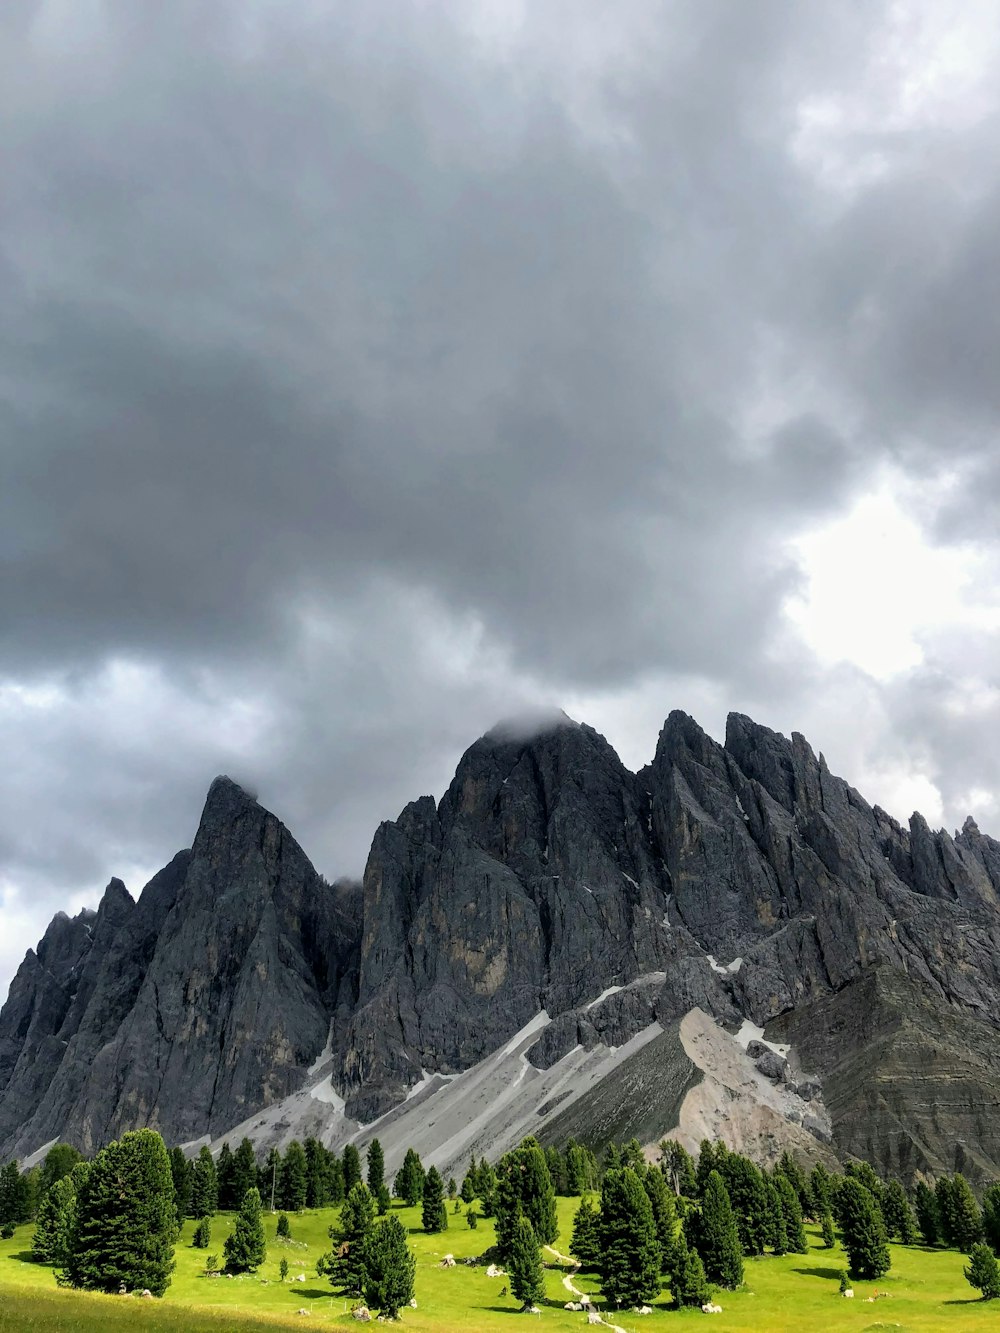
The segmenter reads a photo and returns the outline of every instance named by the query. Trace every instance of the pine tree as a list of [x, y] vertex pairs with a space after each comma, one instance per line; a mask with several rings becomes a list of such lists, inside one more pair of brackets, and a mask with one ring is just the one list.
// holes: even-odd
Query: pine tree
[[701, 1197], [707, 1184], [708, 1177], [712, 1171], [718, 1169], [717, 1146], [713, 1141], [705, 1139], [701, 1141], [696, 1172], [696, 1185], [697, 1197]]
[[343, 1158], [343, 1167], [345, 1191], [349, 1195], [354, 1186], [362, 1181], [362, 1176], [360, 1156], [357, 1146], [349, 1144], [344, 1147]]
[[470, 1229], [477, 1229], [478, 1225], [478, 1216], [476, 1212], [473, 1208], [469, 1207], [466, 1211], [466, 1221]]
[[769, 1236], [771, 1211], [765, 1179], [760, 1169], [745, 1156], [729, 1152], [721, 1161], [720, 1172], [727, 1190], [737, 1225], [742, 1252], [746, 1255], [757, 1256], [763, 1254]]
[[[390, 1216], [371, 1225], [363, 1242], [364, 1295], [367, 1305], [389, 1320], [398, 1319], [399, 1311], [413, 1299], [416, 1263], [414, 1255], [408, 1246], [406, 1229], [397, 1218]], [[385, 1191], [384, 1180], [379, 1179], [377, 1188]]]
[[836, 1239], [833, 1216], [828, 1207], [821, 1215], [821, 1230], [824, 1247], [830, 1249], [834, 1247], [836, 1243]]
[[[215, 1189], [215, 1202], [210, 1211], [214, 1214], [218, 1209], [225, 1211], [234, 1211], [239, 1207], [240, 1199], [236, 1188], [234, 1156], [227, 1142], [223, 1142], [215, 1169], [216, 1184]], [[196, 1197], [192, 1204], [192, 1210], [195, 1216], [200, 1215]], [[209, 1149], [203, 1148], [200, 1152], [209, 1153]]]
[[385, 1166], [383, 1149], [378, 1139], [374, 1137], [367, 1148], [367, 1185], [372, 1194], [377, 1196], [380, 1188], [384, 1185]]
[[48, 1151], [42, 1166], [38, 1183], [39, 1199], [42, 1200], [56, 1181], [68, 1177], [76, 1165], [84, 1160], [82, 1154], [74, 1147], [67, 1143], [57, 1143]]
[[437, 1168], [432, 1166], [427, 1173], [424, 1184], [422, 1204], [422, 1224], [425, 1231], [431, 1233], [437, 1233], [448, 1229], [447, 1209], [444, 1200], [443, 1182]]
[[984, 1243], [973, 1243], [970, 1254], [970, 1263], [964, 1270], [964, 1274], [970, 1285], [981, 1291], [984, 1300], [991, 1300], [1000, 1297], [1000, 1266], [990, 1246]]
[[800, 1211], [803, 1216], [814, 1216], [812, 1209], [812, 1200], [809, 1184], [803, 1171], [797, 1160], [786, 1150], [781, 1156], [774, 1170], [785, 1176], [794, 1190], [799, 1202]]
[[15, 1160], [5, 1165], [0, 1173], [0, 1225], [9, 1226], [17, 1226], [29, 1220], [32, 1212], [30, 1187], [26, 1173], [22, 1175]]
[[76, 1194], [76, 1189], [71, 1175], [55, 1180], [42, 1200], [38, 1213], [32, 1245], [33, 1255], [37, 1261], [57, 1267], [64, 1267], [69, 1261], [69, 1242], [72, 1231]]
[[264, 1164], [258, 1171], [258, 1188], [261, 1194], [262, 1202], [267, 1204], [273, 1212], [280, 1198], [280, 1183], [282, 1178], [283, 1160], [281, 1154], [276, 1147], [272, 1147], [269, 1151]]
[[378, 1190], [375, 1196], [378, 1215], [383, 1216], [389, 1213], [392, 1205], [391, 1196], [384, 1180], [379, 1186]]
[[570, 1252], [578, 1261], [584, 1270], [593, 1271], [598, 1268], [601, 1252], [600, 1227], [600, 1219], [598, 1211], [591, 1200], [585, 1196], [576, 1212], [570, 1243]]
[[648, 1170], [643, 1177], [643, 1185], [650, 1202], [657, 1234], [661, 1257], [661, 1273], [669, 1273], [677, 1224], [677, 1215], [674, 1197], [662, 1172], [655, 1170]]
[[675, 1240], [672, 1269], [670, 1275], [670, 1286], [674, 1303], [679, 1307], [700, 1307], [709, 1301], [710, 1295], [709, 1287], [702, 1262], [697, 1252], [689, 1246], [682, 1230]]
[[205, 1216], [199, 1220], [193, 1234], [192, 1243], [193, 1248], [208, 1249], [211, 1242], [211, 1222], [209, 1217]]
[[659, 1145], [661, 1155], [660, 1168], [668, 1179], [675, 1195], [694, 1199], [697, 1191], [697, 1185], [694, 1162], [690, 1155], [682, 1145], [674, 1140], [664, 1139]]
[[708, 1176], [703, 1193], [698, 1240], [698, 1249], [708, 1280], [729, 1289], [736, 1289], [743, 1282], [743, 1260], [736, 1220], [722, 1175], [717, 1171], [711, 1171]]
[[496, 1170], [491, 1163], [482, 1158], [478, 1178], [477, 1196], [480, 1201], [482, 1215], [488, 1218], [495, 1215], [498, 1180]]
[[412, 1148], [408, 1148], [404, 1157], [402, 1165], [395, 1179], [394, 1186], [398, 1197], [402, 1198], [407, 1206], [414, 1207], [422, 1198], [425, 1180], [425, 1174], [419, 1156]]
[[308, 1191], [308, 1163], [304, 1149], [298, 1141], [293, 1140], [287, 1147], [281, 1167], [280, 1186], [280, 1203], [282, 1208], [298, 1211], [305, 1207]]
[[123, 1284], [127, 1289], [146, 1289], [161, 1297], [169, 1284], [177, 1229], [173, 1182], [167, 1150], [159, 1134], [147, 1128], [125, 1134], [97, 1154], [78, 1193], [74, 1209], [66, 1276], [70, 1285], [84, 1289], [117, 1292]]
[[600, 1245], [599, 1268], [604, 1296], [615, 1306], [640, 1306], [657, 1298], [661, 1287], [661, 1253], [651, 1206], [639, 1175], [630, 1168], [607, 1171], [602, 1185], [599, 1231]]
[[289, 1266], [286, 1258], [282, 1257], [279, 1264], [279, 1276], [282, 1283], [286, 1281], [288, 1274]]
[[266, 1240], [263, 1221], [261, 1200], [259, 1191], [255, 1184], [245, 1194], [235, 1221], [233, 1230], [226, 1240], [224, 1246], [225, 1267], [227, 1272], [233, 1273], [254, 1272], [262, 1265], [266, 1257]]
[[331, 1283], [349, 1296], [363, 1295], [366, 1274], [364, 1259], [365, 1241], [375, 1217], [375, 1202], [367, 1186], [359, 1182], [352, 1187], [341, 1209], [338, 1224], [329, 1228], [329, 1234], [334, 1243], [331, 1251], [320, 1259], [317, 1265], [317, 1272], [330, 1278]]
[[192, 1171], [192, 1190], [189, 1208], [192, 1216], [198, 1217], [214, 1215], [217, 1210], [219, 1201], [218, 1182], [215, 1164], [208, 1146], [203, 1146], [200, 1150]]
[[475, 1188], [476, 1169], [474, 1155], [470, 1161], [470, 1166], [463, 1178], [460, 1190], [460, 1196], [463, 1202], [470, 1205], [476, 1197]]
[[808, 1253], [808, 1245], [799, 1198], [789, 1178], [783, 1173], [776, 1173], [774, 1181], [781, 1203], [789, 1252], [804, 1254]]
[[283, 1212], [278, 1215], [276, 1226], [276, 1237], [283, 1239], [291, 1239], [291, 1233], [289, 1221], [287, 1214]]
[[192, 1167], [180, 1147], [175, 1147], [170, 1150], [170, 1161], [174, 1192], [175, 1207], [177, 1212], [178, 1222], [182, 1222], [189, 1214], [193, 1181]]
[[941, 1226], [937, 1200], [934, 1193], [923, 1181], [919, 1181], [915, 1188], [915, 1209], [918, 1228], [925, 1245], [930, 1246], [937, 1245], [941, 1237]]
[[311, 1208], [322, 1208], [327, 1204], [329, 1196], [328, 1188], [327, 1151], [315, 1137], [306, 1137], [304, 1148], [307, 1164], [307, 1186], [306, 1207]]
[[991, 1247], [994, 1253], [1000, 1255], [1000, 1184], [994, 1183], [988, 1187], [984, 1193], [983, 1200], [982, 1218], [984, 1238]]
[[951, 1190], [952, 1210], [953, 1243], [966, 1254], [970, 1253], [972, 1248], [982, 1237], [983, 1231], [981, 1214], [970, 1187], [964, 1176], [959, 1173], [953, 1176]]
[[898, 1239], [902, 1244], [913, 1245], [917, 1238], [917, 1229], [912, 1210], [902, 1185], [898, 1180], [893, 1179], [887, 1183], [883, 1195], [883, 1212], [887, 1233], [891, 1239]]
[[515, 1220], [509, 1253], [508, 1266], [511, 1293], [521, 1304], [525, 1312], [544, 1296], [544, 1282], [540, 1246], [530, 1220], [520, 1213]]
[[781, 1196], [773, 1179], [767, 1179], [766, 1184], [769, 1214], [768, 1243], [776, 1256], [787, 1254], [789, 1246], [787, 1230]]
[[545, 1157], [536, 1139], [526, 1137], [516, 1149], [504, 1155], [498, 1165], [495, 1203], [497, 1244], [502, 1257], [506, 1260], [512, 1240], [517, 1213], [522, 1211], [530, 1222], [540, 1244], [551, 1245], [558, 1236], [558, 1226], [555, 1194]]
[[253, 1188], [258, 1188], [257, 1168], [255, 1151], [252, 1142], [245, 1136], [241, 1141], [233, 1157], [233, 1176], [235, 1195], [235, 1206], [241, 1208], [247, 1192]]
[[342, 1159], [336, 1154], [328, 1152], [326, 1164], [327, 1194], [327, 1204], [339, 1205], [346, 1199]]
[[874, 1280], [883, 1276], [890, 1268], [891, 1258], [882, 1215], [870, 1192], [853, 1177], [847, 1177], [839, 1189], [837, 1200], [843, 1244], [848, 1256], [852, 1275], [859, 1279]]
[[825, 1213], [832, 1211], [833, 1180], [830, 1174], [822, 1163], [817, 1163], [812, 1169], [809, 1179], [809, 1190], [811, 1205], [811, 1215], [815, 1218], [822, 1218]]

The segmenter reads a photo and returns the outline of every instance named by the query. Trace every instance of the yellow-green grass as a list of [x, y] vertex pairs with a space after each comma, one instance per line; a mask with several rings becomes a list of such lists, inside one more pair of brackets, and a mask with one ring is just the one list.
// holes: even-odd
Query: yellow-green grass
[[[186, 1333], [231, 1333], [280, 1327], [357, 1326], [348, 1313], [351, 1305], [314, 1274], [316, 1259], [328, 1246], [327, 1229], [335, 1213], [324, 1210], [291, 1215], [292, 1242], [276, 1241], [274, 1216], [267, 1216], [268, 1252], [266, 1263], [254, 1278], [208, 1278], [204, 1274], [206, 1251], [190, 1248], [193, 1223], [186, 1223], [176, 1253], [177, 1266], [168, 1293], [162, 1301], [74, 1293], [57, 1288], [52, 1270], [30, 1262], [31, 1227], [21, 1227], [11, 1241], [0, 1241], [0, 1333], [101, 1333], [122, 1328], [177, 1330]], [[747, 1261], [745, 1288], [717, 1295], [724, 1313], [711, 1317], [710, 1329], [779, 1333], [810, 1333], [814, 1330], [965, 1330], [1000, 1329], [1000, 1303], [982, 1303], [963, 1277], [964, 1256], [952, 1251], [894, 1246], [892, 1273], [877, 1283], [856, 1283], [853, 1301], [838, 1296], [838, 1275], [847, 1266], [841, 1249], [824, 1250], [817, 1230], [810, 1229], [810, 1254]], [[404, 1311], [403, 1326], [418, 1330], [474, 1330], [493, 1333], [541, 1324], [552, 1330], [580, 1329], [586, 1317], [562, 1308], [571, 1297], [561, 1282], [570, 1269], [547, 1253], [546, 1299], [540, 1316], [522, 1315], [510, 1295], [500, 1295], [507, 1282], [459, 1262], [484, 1250], [495, 1240], [491, 1221], [482, 1218], [476, 1230], [469, 1229], [462, 1214], [449, 1213], [449, 1231], [427, 1236], [420, 1228], [419, 1209], [398, 1208], [398, 1216], [409, 1226], [418, 1264], [416, 1281], [417, 1309]], [[666, 1292], [650, 1317], [608, 1312], [607, 1317], [631, 1333], [652, 1333], [704, 1317], [699, 1311], [670, 1311]], [[558, 1250], [566, 1251], [577, 1201], [561, 1199]], [[233, 1217], [216, 1216], [209, 1253], [220, 1254]], [[574, 1284], [599, 1298], [599, 1283], [593, 1275], [576, 1274]], [[283, 1256], [289, 1263], [289, 1282], [280, 1283], [277, 1266]], [[449, 1252], [459, 1261], [454, 1268], [441, 1268], [441, 1259]]]

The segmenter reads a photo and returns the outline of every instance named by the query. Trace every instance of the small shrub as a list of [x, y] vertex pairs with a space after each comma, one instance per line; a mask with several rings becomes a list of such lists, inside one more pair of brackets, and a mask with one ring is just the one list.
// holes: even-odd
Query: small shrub
[[211, 1237], [211, 1226], [209, 1217], [205, 1216], [200, 1219], [193, 1233], [192, 1244], [195, 1248], [207, 1249], [210, 1243]]
[[206, 1256], [205, 1263], [205, 1272], [214, 1272], [219, 1270], [219, 1256], [213, 1253]]
[[466, 1218], [467, 1224], [470, 1229], [476, 1229], [478, 1225], [478, 1214], [473, 1209], [469, 1208], [466, 1213]]
[[285, 1282], [288, 1274], [289, 1266], [286, 1258], [282, 1258], [279, 1264], [280, 1281]]
[[851, 1289], [851, 1283], [847, 1272], [842, 1270], [839, 1280], [839, 1292], [843, 1293]]
[[278, 1217], [276, 1227], [276, 1236], [284, 1239], [288, 1239], [291, 1237], [289, 1219], [283, 1211]]

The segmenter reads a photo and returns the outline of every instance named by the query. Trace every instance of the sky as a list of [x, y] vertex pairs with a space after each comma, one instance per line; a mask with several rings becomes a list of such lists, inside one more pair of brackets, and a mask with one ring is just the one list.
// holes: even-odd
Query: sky
[[874, 0], [615, 0], [238, 0], [6, 0], [0, 23], [0, 992], [55, 910], [94, 905], [113, 874], [134, 892], [193, 835], [211, 777], [226, 771], [283, 817], [324, 875], [360, 875], [374, 829], [420, 793], [442, 794], [464, 748], [502, 716], [556, 706], [601, 730], [633, 769], [649, 760], [666, 713], [683, 707], [720, 739], [730, 709], [807, 737], [833, 768], [902, 821], [915, 809], [951, 830], [969, 814], [1000, 836], [1000, 7], [975, 0], [953, 6]]

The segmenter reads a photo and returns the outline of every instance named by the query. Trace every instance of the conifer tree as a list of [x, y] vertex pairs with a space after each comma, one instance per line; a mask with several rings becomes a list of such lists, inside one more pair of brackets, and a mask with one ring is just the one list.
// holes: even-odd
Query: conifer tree
[[33, 1255], [37, 1261], [57, 1267], [63, 1267], [68, 1263], [70, 1235], [72, 1231], [76, 1189], [71, 1175], [55, 1180], [45, 1195], [39, 1208], [32, 1245]]
[[73, 1146], [67, 1143], [58, 1143], [50, 1149], [45, 1158], [41, 1170], [38, 1183], [39, 1199], [41, 1201], [57, 1180], [68, 1177], [76, 1165], [84, 1160], [83, 1155]]
[[811, 1215], [816, 1218], [821, 1218], [826, 1213], [832, 1211], [833, 1182], [830, 1174], [822, 1163], [817, 1163], [812, 1169], [809, 1179], [809, 1190], [811, 1202]]
[[884, 1190], [883, 1183], [871, 1165], [866, 1161], [856, 1160], [847, 1162], [845, 1169], [845, 1177], [853, 1179], [859, 1183], [868, 1190], [878, 1212], [882, 1217], [882, 1201]]
[[941, 1238], [941, 1227], [937, 1201], [934, 1193], [923, 1181], [919, 1181], [915, 1188], [915, 1208], [917, 1225], [925, 1245], [936, 1246]]
[[365, 1278], [364, 1251], [366, 1238], [375, 1218], [375, 1202], [368, 1188], [359, 1181], [352, 1189], [343, 1203], [337, 1224], [329, 1228], [329, 1234], [334, 1243], [331, 1251], [320, 1259], [317, 1265], [317, 1273], [328, 1276], [332, 1284], [350, 1296], [361, 1296], [364, 1290]]
[[670, 1183], [675, 1195], [694, 1199], [697, 1192], [697, 1185], [694, 1161], [684, 1147], [675, 1140], [665, 1139], [660, 1142], [660, 1168]]
[[368, 1146], [366, 1163], [367, 1169], [366, 1177], [368, 1188], [374, 1196], [378, 1195], [380, 1189], [384, 1184], [385, 1167], [383, 1150], [378, 1138], [373, 1138]]
[[599, 1230], [600, 1243], [599, 1270], [605, 1297], [615, 1306], [640, 1306], [657, 1298], [661, 1287], [661, 1251], [649, 1199], [638, 1174], [631, 1168], [607, 1171], [602, 1184]]
[[475, 1187], [476, 1171], [475, 1157], [473, 1156], [470, 1163], [470, 1166], [463, 1178], [460, 1190], [460, 1196], [463, 1202], [470, 1205], [476, 1197]]
[[946, 1246], [952, 1247], [957, 1244], [956, 1235], [956, 1216], [952, 1180], [949, 1176], [942, 1176], [937, 1180], [934, 1191], [940, 1234], [942, 1239]]
[[283, 1239], [291, 1239], [291, 1234], [290, 1223], [286, 1213], [282, 1212], [278, 1216], [276, 1224], [276, 1237]]
[[768, 1242], [771, 1211], [765, 1179], [761, 1170], [744, 1155], [729, 1152], [721, 1161], [719, 1170], [725, 1184], [736, 1221], [742, 1253], [746, 1255], [757, 1256], [762, 1255]]
[[495, 1200], [497, 1245], [504, 1260], [508, 1255], [517, 1213], [521, 1210], [531, 1223], [540, 1244], [552, 1244], [558, 1236], [558, 1226], [555, 1194], [545, 1157], [536, 1139], [526, 1137], [517, 1148], [503, 1156], [498, 1164]]
[[970, 1263], [964, 1270], [964, 1274], [970, 1285], [981, 1291], [983, 1300], [991, 1300], [1000, 1297], [1000, 1266], [990, 1246], [982, 1242], [973, 1244], [970, 1254]]
[[570, 1197], [580, 1196], [591, 1186], [586, 1155], [580, 1145], [571, 1139], [567, 1144], [565, 1157], [566, 1171], [566, 1192]]
[[610, 1142], [606, 1145], [603, 1164], [603, 1171], [617, 1170], [621, 1168], [622, 1162], [622, 1155], [619, 1145], [613, 1142]]
[[682, 1230], [675, 1241], [670, 1280], [671, 1293], [675, 1304], [680, 1308], [689, 1307], [700, 1307], [709, 1301], [710, 1291], [702, 1262], [696, 1250], [689, 1246]]
[[717, 1145], [711, 1140], [705, 1139], [701, 1141], [696, 1172], [696, 1185], [697, 1197], [701, 1197], [707, 1184], [708, 1177], [712, 1171], [718, 1169], [717, 1146], [722, 1147], [721, 1143]]
[[211, 1222], [209, 1217], [205, 1216], [199, 1220], [193, 1234], [192, 1243], [193, 1248], [207, 1249], [211, 1242]]
[[766, 1179], [766, 1185], [769, 1212], [768, 1243], [776, 1256], [781, 1256], [788, 1252], [788, 1238], [784, 1210], [779, 1192], [776, 1185], [772, 1179]]
[[325, 1149], [326, 1159], [326, 1200], [328, 1204], [339, 1205], [345, 1200], [346, 1194], [342, 1159], [334, 1153], [327, 1153]]
[[307, 1167], [307, 1183], [306, 1208], [320, 1208], [326, 1205], [329, 1199], [327, 1161], [326, 1163], [327, 1151], [315, 1137], [306, 1137], [304, 1145]]
[[9, 1226], [17, 1226], [31, 1219], [32, 1209], [31, 1190], [27, 1172], [22, 1174], [16, 1161], [11, 1160], [0, 1171], [0, 1225]]
[[[199, 1209], [197, 1194], [192, 1203], [192, 1213], [196, 1216], [214, 1214], [217, 1210], [234, 1211], [239, 1207], [240, 1199], [236, 1187], [234, 1157], [227, 1140], [220, 1149], [218, 1160], [214, 1165], [215, 1183], [214, 1203], [210, 1209]], [[211, 1155], [207, 1147], [202, 1147], [201, 1152]]]
[[848, 1256], [851, 1274], [858, 1279], [876, 1280], [890, 1270], [891, 1260], [882, 1214], [870, 1192], [855, 1177], [847, 1177], [839, 1188], [837, 1201], [843, 1244]]
[[[397, 1319], [402, 1308], [410, 1303], [413, 1297], [416, 1264], [414, 1255], [408, 1246], [406, 1229], [396, 1217], [388, 1216], [370, 1226], [362, 1244], [363, 1254], [364, 1294], [367, 1305], [388, 1321]], [[385, 1192], [384, 1180], [379, 1180], [377, 1189]]]
[[541, 1300], [544, 1294], [544, 1280], [540, 1246], [531, 1223], [524, 1215], [519, 1213], [515, 1220], [507, 1264], [510, 1282], [511, 1295], [520, 1302], [524, 1311], [530, 1310], [536, 1301]]
[[962, 1174], [958, 1173], [952, 1177], [951, 1193], [952, 1211], [953, 1243], [966, 1254], [970, 1253], [973, 1246], [981, 1239], [983, 1234], [981, 1213], [967, 1181]]
[[784, 1218], [788, 1249], [792, 1253], [808, 1254], [808, 1245], [799, 1198], [790, 1180], [784, 1173], [776, 1172], [774, 1180], [780, 1200]]
[[804, 1216], [813, 1216], [811, 1195], [808, 1182], [802, 1169], [797, 1160], [786, 1150], [782, 1154], [776, 1166], [775, 1170], [784, 1176], [792, 1186], [799, 1201], [800, 1212]]
[[394, 1187], [396, 1194], [410, 1207], [416, 1206], [423, 1194], [425, 1179], [425, 1174], [419, 1156], [412, 1148], [408, 1148], [401, 1167], [395, 1178]]
[[669, 1273], [677, 1227], [677, 1215], [674, 1197], [662, 1172], [655, 1170], [648, 1170], [643, 1177], [643, 1185], [651, 1205], [661, 1257], [661, 1273]]
[[69, 1238], [66, 1277], [69, 1284], [83, 1289], [116, 1292], [124, 1285], [127, 1290], [146, 1289], [161, 1297], [169, 1284], [177, 1229], [173, 1182], [168, 1152], [159, 1134], [147, 1128], [124, 1134], [97, 1154], [78, 1193], [73, 1212], [72, 1231]]
[[697, 1246], [708, 1280], [729, 1289], [735, 1289], [743, 1282], [743, 1262], [736, 1220], [722, 1175], [717, 1170], [708, 1174], [703, 1193]]
[[984, 1191], [982, 1214], [983, 1232], [985, 1240], [991, 1247], [994, 1253], [1000, 1255], [1000, 1184], [994, 1183]]
[[570, 1244], [570, 1252], [578, 1261], [584, 1270], [593, 1271], [597, 1269], [600, 1259], [601, 1247], [599, 1214], [590, 1198], [584, 1197], [575, 1215]]
[[357, 1146], [349, 1144], [344, 1147], [343, 1157], [344, 1191], [349, 1195], [354, 1186], [362, 1181], [362, 1176], [360, 1156]]
[[272, 1213], [280, 1201], [280, 1193], [283, 1164], [282, 1155], [276, 1147], [271, 1147], [264, 1162], [258, 1170], [258, 1189], [261, 1194], [262, 1204], [268, 1207]]
[[836, 1237], [832, 1212], [828, 1209], [821, 1214], [821, 1231], [824, 1247], [830, 1249], [834, 1247], [836, 1243]]
[[487, 1218], [494, 1216], [496, 1209], [496, 1201], [498, 1181], [496, 1170], [488, 1161], [482, 1158], [478, 1175], [477, 1197], [480, 1201], [482, 1215]]
[[247, 1192], [252, 1188], [259, 1188], [255, 1150], [251, 1141], [244, 1136], [233, 1156], [233, 1179], [235, 1194], [235, 1207], [241, 1208]]
[[554, 1145], [543, 1150], [553, 1188], [557, 1195], [567, 1195], [566, 1180], [566, 1163], [563, 1154]]
[[280, 1181], [280, 1204], [283, 1209], [298, 1211], [305, 1207], [308, 1193], [308, 1163], [304, 1149], [298, 1141], [293, 1140], [287, 1147], [281, 1166]]
[[200, 1150], [192, 1171], [192, 1193], [189, 1207], [192, 1216], [199, 1217], [214, 1215], [217, 1210], [219, 1200], [218, 1181], [215, 1163], [208, 1147], [204, 1145]]
[[431, 1166], [425, 1178], [422, 1201], [422, 1224], [425, 1231], [431, 1233], [437, 1233], [448, 1229], [447, 1210], [444, 1199], [443, 1181], [435, 1166]]
[[236, 1218], [233, 1229], [224, 1244], [225, 1269], [230, 1273], [255, 1272], [266, 1258], [266, 1241], [259, 1189], [254, 1185], [246, 1191]]
[[898, 1239], [902, 1244], [913, 1245], [917, 1238], [917, 1227], [909, 1201], [899, 1180], [892, 1179], [886, 1184], [883, 1195], [883, 1212], [887, 1233], [891, 1239]]
[[189, 1215], [192, 1189], [193, 1185], [191, 1165], [180, 1147], [175, 1146], [170, 1152], [170, 1161], [174, 1192], [175, 1205], [178, 1221], [181, 1222]]

